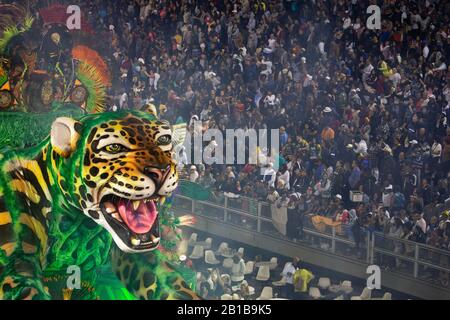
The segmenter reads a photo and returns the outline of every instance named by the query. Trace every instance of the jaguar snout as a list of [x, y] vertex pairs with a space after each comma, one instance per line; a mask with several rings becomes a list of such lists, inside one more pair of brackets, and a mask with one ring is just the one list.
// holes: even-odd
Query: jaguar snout
[[144, 168], [144, 174], [148, 177], [154, 182], [157, 187], [157, 189], [161, 188], [161, 187], [170, 172], [171, 165], [166, 165], [168, 166], [148, 166]]

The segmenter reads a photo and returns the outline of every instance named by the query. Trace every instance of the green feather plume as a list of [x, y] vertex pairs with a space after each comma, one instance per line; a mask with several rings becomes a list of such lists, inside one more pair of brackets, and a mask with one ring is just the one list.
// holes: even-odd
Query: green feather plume
[[34, 20], [35, 19], [30, 16], [26, 16], [24, 20], [21, 27], [20, 28], [16, 25], [12, 25], [6, 28], [0, 38], [0, 53], [5, 53], [6, 50], [8, 45], [13, 38], [18, 35], [31, 29]]
[[88, 92], [88, 96], [85, 110], [88, 113], [97, 113], [104, 112], [106, 107], [106, 89], [107, 89], [95, 67], [83, 62], [78, 65], [76, 72], [76, 76], [87, 90]]

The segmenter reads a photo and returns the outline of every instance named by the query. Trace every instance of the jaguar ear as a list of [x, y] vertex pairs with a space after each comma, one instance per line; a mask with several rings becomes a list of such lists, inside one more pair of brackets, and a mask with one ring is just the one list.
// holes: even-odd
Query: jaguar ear
[[78, 140], [80, 136], [79, 133], [81, 130], [81, 123], [73, 119], [65, 117], [58, 117], [53, 123], [51, 129], [51, 144], [53, 149], [61, 156], [65, 158], [69, 157], [75, 149]]

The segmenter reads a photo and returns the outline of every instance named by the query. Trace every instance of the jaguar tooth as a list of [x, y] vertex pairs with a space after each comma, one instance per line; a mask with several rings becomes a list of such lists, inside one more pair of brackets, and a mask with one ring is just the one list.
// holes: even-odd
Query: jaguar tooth
[[133, 207], [135, 211], [139, 208], [140, 202], [139, 200], [135, 200], [137, 201], [133, 201]]
[[137, 237], [132, 237], [131, 240], [131, 242], [133, 246], [138, 246], [140, 243], [141, 242], [140, 239], [136, 238]]
[[153, 235], [151, 235], [151, 239], [154, 244], [155, 242], [155, 244], [159, 242], [160, 238], [161, 237], [156, 237]]
[[116, 211], [116, 207], [114, 206], [115, 205], [109, 202], [106, 202], [105, 205], [105, 211], [109, 214], [110, 214]]

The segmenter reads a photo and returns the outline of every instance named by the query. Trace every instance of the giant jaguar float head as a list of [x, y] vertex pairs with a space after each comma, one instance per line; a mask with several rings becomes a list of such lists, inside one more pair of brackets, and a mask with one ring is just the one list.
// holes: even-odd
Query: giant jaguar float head
[[133, 111], [123, 111], [86, 116], [79, 121], [69, 118], [59, 118], [53, 123], [51, 133], [52, 158], [59, 185], [65, 197], [73, 205], [81, 209], [83, 213], [108, 230], [115, 242], [124, 252], [142, 252], [152, 250], [158, 246], [160, 238], [158, 206], [177, 188], [178, 178], [175, 162], [172, 158], [173, 143], [172, 138], [172, 128], [167, 122], [158, 120], [151, 114]]

